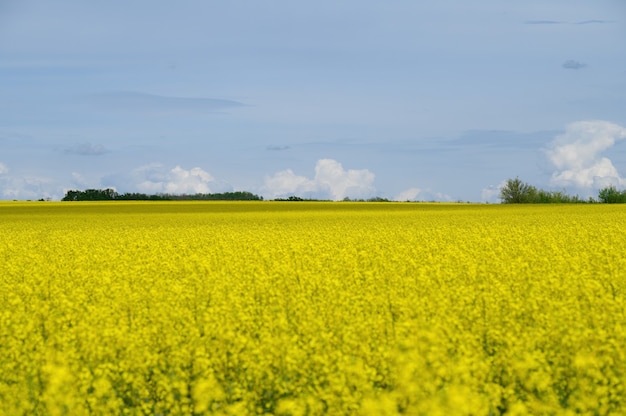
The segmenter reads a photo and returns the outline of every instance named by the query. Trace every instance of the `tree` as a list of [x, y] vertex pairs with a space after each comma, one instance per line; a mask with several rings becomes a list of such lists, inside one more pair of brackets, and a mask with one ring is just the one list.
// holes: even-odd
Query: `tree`
[[505, 184], [500, 190], [500, 198], [504, 204], [521, 203], [531, 203], [535, 201], [537, 194], [537, 189], [531, 185], [523, 182], [517, 177], [514, 179], [508, 179]]
[[609, 186], [600, 190], [598, 195], [598, 199], [603, 203], [626, 203], [626, 191], [621, 191], [617, 190], [614, 186]]
[[84, 191], [72, 190], [67, 191], [65, 196], [61, 201], [89, 201], [108, 200], [112, 200], [116, 198], [118, 194], [111, 187], [106, 189], [88, 189]]
[[208, 194], [177, 195], [163, 194], [151, 195], [140, 193], [130, 193], [118, 194], [114, 189], [109, 188], [105, 189], [88, 189], [84, 191], [74, 190], [68, 190], [61, 201], [92, 201], [115, 200], [263, 200], [262, 197], [246, 191], [242, 191]]

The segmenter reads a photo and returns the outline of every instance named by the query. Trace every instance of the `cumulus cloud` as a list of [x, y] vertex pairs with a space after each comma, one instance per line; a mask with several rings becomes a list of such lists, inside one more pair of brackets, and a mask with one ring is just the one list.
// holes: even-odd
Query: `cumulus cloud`
[[452, 199], [449, 195], [439, 192], [434, 192], [429, 189], [410, 188], [395, 196], [392, 200], [399, 201], [432, 201], [443, 202], [452, 201]]
[[199, 193], [212, 193], [211, 185], [215, 180], [209, 173], [198, 167], [195, 167], [189, 170], [186, 170], [177, 165], [176, 167], [166, 172], [162, 172], [160, 169], [148, 168], [139, 169], [146, 174], [145, 180], [139, 183], [138, 187], [141, 192], [152, 193], [188, 194]]
[[[100, 182], [100, 178], [88, 175], [85, 175], [79, 172], [72, 172], [71, 175], [73, 187], [72, 189], [90, 189], [103, 187]], [[113, 186], [107, 186], [110, 188], [116, 188]]]
[[402, 192], [394, 197], [394, 200], [399, 201], [413, 201], [417, 200], [418, 196], [422, 192], [421, 189], [417, 188], [411, 188]]
[[568, 69], [578, 70], [586, 67], [586, 64], [575, 60], [569, 60], [565, 61], [562, 65], [563, 68]]
[[51, 197], [50, 190], [53, 181], [47, 178], [32, 175], [20, 176], [9, 174], [9, 167], [0, 161], [0, 199], [32, 199], [47, 198]]
[[506, 180], [503, 180], [500, 184], [496, 185], [491, 185], [483, 189], [481, 194], [481, 198], [482, 202], [494, 203], [500, 201], [500, 192], [502, 188], [506, 185]]
[[341, 200], [347, 197], [354, 199], [368, 198], [374, 196], [375, 190], [373, 184], [375, 175], [366, 169], [357, 170], [351, 169], [345, 170], [339, 161], [331, 159], [321, 159], [316, 163], [315, 174], [312, 179], [297, 175], [290, 169], [278, 172], [272, 176], [265, 179], [265, 191], [270, 198], [285, 197], [295, 195], [306, 198]]
[[5, 165], [0, 163], [0, 199], [11, 199], [24, 200], [29, 199], [52, 198], [58, 197], [57, 187], [53, 180], [49, 178], [33, 175], [27, 175], [21, 176], [8, 174], [9, 170]]
[[232, 187], [228, 184], [222, 181], [217, 180], [209, 173], [198, 166], [188, 170], [179, 166], [169, 169], [158, 163], [154, 163], [135, 168], [132, 172], [109, 176], [103, 179], [104, 186], [111, 187], [118, 189], [122, 192], [139, 192], [151, 194], [167, 193], [174, 194], [215, 193], [220, 192], [232, 191]]
[[568, 125], [564, 134], [558, 136], [547, 146], [546, 155], [555, 168], [551, 180], [554, 185], [565, 186], [571, 186], [581, 189], [599, 189], [609, 185], [622, 186], [626, 185], [626, 179], [622, 178], [610, 159], [601, 155], [612, 147], [619, 140], [626, 138], [626, 129], [618, 125], [604, 121], [582, 121]]

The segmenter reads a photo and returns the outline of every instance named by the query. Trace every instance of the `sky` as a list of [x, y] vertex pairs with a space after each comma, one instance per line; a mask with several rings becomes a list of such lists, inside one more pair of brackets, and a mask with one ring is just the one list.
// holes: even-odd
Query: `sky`
[[414, 1], [332, 0], [301, 2], [290, 0], [113, 0], [98, 2], [75, 0], [0, 0], [0, 199], [61, 199], [68, 189], [113, 188], [119, 192], [170, 193], [210, 193], [247, 190], [268, 199], [291, 196], [339, 200], [381, 197], [393, 200], [499, 202], [498, 189], [507, 179], [517, 177], [538, 187], [589, 197], [607, 184], [626, 189], [626, 2], [622, 0], [475, 0]]

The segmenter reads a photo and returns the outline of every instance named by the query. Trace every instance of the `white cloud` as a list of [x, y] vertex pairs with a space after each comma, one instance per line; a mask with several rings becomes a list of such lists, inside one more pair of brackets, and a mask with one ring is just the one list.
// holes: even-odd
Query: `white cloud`
[[295, 195], [306, 198], [341, 200], [347, 197], [354, 199], [368, 198], [374, 196], [375, 190], [373, 184], [375, 175], [366, 169], [356, 170], [350, 169], [346, 171], [340, 163], [332, 159], [320, 159], [316, 164], [314, 178], [310, 179], [303, 176], [298, 176], [290, 169], [275, 173], [272, 177], [267, 177], [265, 181], [265, 192], [270, 199]]
[[626, 129], [618, 125], [604, 121], [582, 121], [568, 125], [564, 134], [556, 137], [548, 146], [546, 153], [550, 161], [556, 169], [552, 175], [551, 181], [554, 185], [563, 186], [571, 186], [581, 189], [599, 189], [608, 185], [622, 186], [626, 184], [626, 179], [622, 178], [610, 159], [600, 155], [612, 147], [618, 140], [626, 138]]
[[447, 202], [452, 201], [452, 197], [446, 194], [439, 192], [434, 192], [429, 189], [411, 188], [404, 191], [392, 198], [396, 201], [423, 201], [428, 202], [432, 201], [441, 202]]
[[396, 196], [394, 198], [395, 201], [413, 201], [417, 200], [418, 196], [422, 192], [421, 189], [417, 188], [411, 188], [402, 192]]
[[31, 175], [19, 176], [5, 175], [7, 169], [0, 177], [0, 199], [12, 199], [21, 200], [47, 198], [54, 198], [58, 197], [57, 187], [52, 179], [44, 177]]
[[152, 194], [162, 193], [179, 194], [212, 193], [216, 191], [213, 188], [217, 185], [215, 179], [209, 173], [198, 167], [186, 170], [178, 166], [168, 171], [164, 171], [161, 165], [155, 164], [139, 167], [132, 173], [137, 181], [137, 189], [141, 192]]
[[317, 187], [314, 181], [301, 176], [297, 176], [291, 169], [288, 169], [277, 173], [272, 177], [265, 178], [265, 186], [271, 194], [271, 197], [284, 196], [291, 194], [299, 193], [308, 194], [316, 192]]
[[0, 175], [8, 173], [9, 171], [8, 167], [4, 164], [0, 162]]
[[72, 182], [75, 187], [71, 189], [79, 188], [80, 189], [92, 189], [101, 187], [100, 179], [96, 177], [91, 177], [78, 172], [71, 172]]
[[499, 184], [495, 186], [491, 185], [486, 188], [482, 190], [481, 198], [482, 202], [495, 203], [500, 201], [500, 192], [502, 188], [506, 183], [505, 179]]

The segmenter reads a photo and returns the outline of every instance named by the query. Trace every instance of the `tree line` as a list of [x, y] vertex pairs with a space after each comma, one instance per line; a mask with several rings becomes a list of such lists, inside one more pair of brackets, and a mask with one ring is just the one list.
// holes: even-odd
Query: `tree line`
[[[263, 200], [263, 197], [246, 191], [241, 191], [218, 193], [174, 194], [166, 194], [125, 193], [121, 194], [110, 188], [104, 189], [68, 190], [61, 201], [98, 201], [121, 200], [150, 200], [154, 201], [163, 200], [241, 200], [258, 201]], [[342, 201], [351, 202], [389, 202], [388, 198], [376, 197], [366, 199], [351, 199], [347, 197]], [[319, 199], [307, 199], [296, 196], [290, 196], [287, 198], [277, 198], [273, 201], [324, 201]]]
[[263, 200], [262, 197], [247, 191], [241, 191], [218, 193], [174, 194], [155, 194], [133, 193], [125, 193], [121, 194], [110, 188], [105, 189], [88, 189], [83, 191], [77, 190], [68, 190], [61, 201], [96, 201], [119, 200], [218, 200]]
[[[327, 202], [333, 200], [328, 200], [309, 198], [304, 198], [297, 196], [293, 195], [286, 198], [275, 198], [274, 201], [296, 201], [319, 202]], [[341, 201], [345, 202], [390, 202], [389, 199], [377, 196], [372, 198], [364, 199], [353, 199], [346, 197]]]
[[599, 191], [597, 199], [591, 197], [587, 199], [580, 198], [578, 195], [569, 195], [562, 191], [550, 191], [539, 189], [534, 186], [524, 182], [517, 178], [513, 179], [508, 179], [505, 184], [500, 190], [500, 198], [502, 203], [509, 204], [532, 203], [536, 204], [553, 203], [626, 203], [626, 190], [619, 190], [613, 186], [604, 187]]
[[[550, 191], [538, 188], [516, 178], [507, 180], [500, 190], [500, 199], [503, 204], [511, 204], [582, 203], [626, 203], [626, 190], [619, 190], [613, 186], [605, 187], [598, 192], [597, 198], [589, 197], [587, 200], [576, 195], [570, 195], [562, 191]], [[96, 201], [119, 200], [150, 200], [154, 201], [163, 200], [236, 200], [261, 201], [264, 197], [245, 191], [217, 193], [175, 194], [164, 194], [126, 193], [119, 193], [110, 188], [104, 189], [68, 190], [61, 201]], [[365, 200], [345, 198], [344, 201], [353, 202], [389, 202], [387, 198], [376, 197]], [[287, 198], [277, 198], [276, 201], [311, 201], [295, 196], [291, 196]]]

